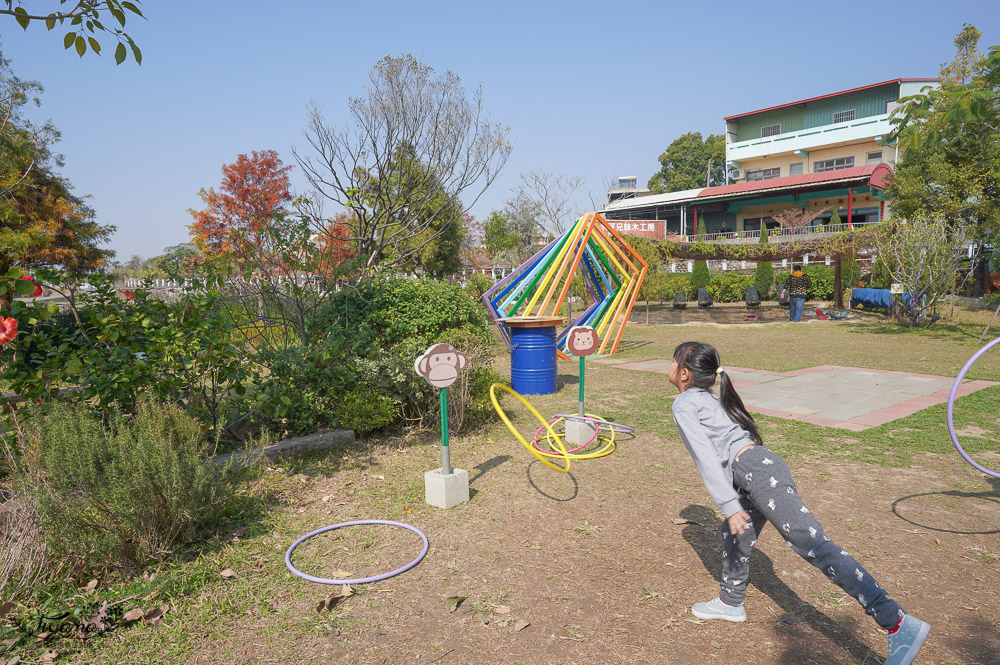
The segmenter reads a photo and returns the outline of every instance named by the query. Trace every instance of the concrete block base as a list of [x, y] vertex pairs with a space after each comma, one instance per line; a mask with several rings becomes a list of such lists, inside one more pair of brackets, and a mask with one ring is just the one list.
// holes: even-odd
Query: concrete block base
[[572, 419], [565, 419], [565, 443], [577, 446], [587, 443], [593, 436], [597, 428], [596, 424], [590, 421], [584, 421]]
[[470, 497], [468, 471], [453, 467], [451, 474], [444, 475], [441, 468], [425, 472], [425, 499], [427, 504], [446, 509], [469, 501]]

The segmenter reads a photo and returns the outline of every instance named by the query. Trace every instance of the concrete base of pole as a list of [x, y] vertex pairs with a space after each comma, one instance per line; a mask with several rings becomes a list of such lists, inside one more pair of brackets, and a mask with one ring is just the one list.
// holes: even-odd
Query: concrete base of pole
[[588, 442], [593, 436], [597, 428], [596, 424], [590, 421], [584, 421], [572, 419], [565, 419], [565, 440], [566, 444], [572, 444], [576, 446], [582, 445]]
[[443, 475], [440, 468], [425, 472], [425, 501], [429, 504], [441, 508], [447, 509], [469, 501], [470, 497], [468, 471], [452, 467], [452, 474]]

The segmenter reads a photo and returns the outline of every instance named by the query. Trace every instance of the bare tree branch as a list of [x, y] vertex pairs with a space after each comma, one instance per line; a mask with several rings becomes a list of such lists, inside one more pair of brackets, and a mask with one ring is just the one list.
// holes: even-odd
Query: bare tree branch
[[[437, 224], [441, 209], [426, 215], [434, 198], [442, 192], [460, 205], [460, 214], [468, 211], [495, 179], [506, 162], [511, 149], [507, 128], [490, 123], [483, 109], [480, 88], [468, 98], [459, 78], [449, 71], [439, 75], [411, 55], [384, 58], [371, 69], [365, 96], [349, 99], [350, 124], [344, 127], [331, 127], [315, 104], [311, 105], [305, 135], [314, 155], [292, 151], [314, 189], [324, 198], [353, 212], [350, 240], [357, 249], [360, 262], [370, 273], [399, 267], [448, 230], [447, 224]], [[472, 198], [461, 203], [463, 193]]]

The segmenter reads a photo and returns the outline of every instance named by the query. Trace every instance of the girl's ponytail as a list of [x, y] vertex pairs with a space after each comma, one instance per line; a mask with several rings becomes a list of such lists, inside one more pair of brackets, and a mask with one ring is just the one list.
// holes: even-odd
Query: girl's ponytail
[[707, 390], [720, 378], [720, 402], [723, 409], [733, 422], [745, 429], [755, 443], [762, 444], [762, 438], [754, 420], [744, 405], [727, 373], [721, 367], [721, 363], [717, 350], [709, 344], [694, 342], [684, 342], [676, 347], [673, 358], [678, 364], [691, 372], [695, 387]]
[[754, 420], [747, 410], [742, 400], [736, 391], [728, 374], [723, 370], [720, 374], [720, 402], [724, 410], [730, 418], [748, 432], [756, 444], [763, 444], [762, 438]]

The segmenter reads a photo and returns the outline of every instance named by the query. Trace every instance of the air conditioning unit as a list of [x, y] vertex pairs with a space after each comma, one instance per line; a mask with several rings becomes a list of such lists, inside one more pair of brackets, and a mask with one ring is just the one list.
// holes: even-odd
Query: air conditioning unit
[[733, 180], [741, 180], [745, 178], [745, 171], [742, 169], [732, 169], [731, 176]]

